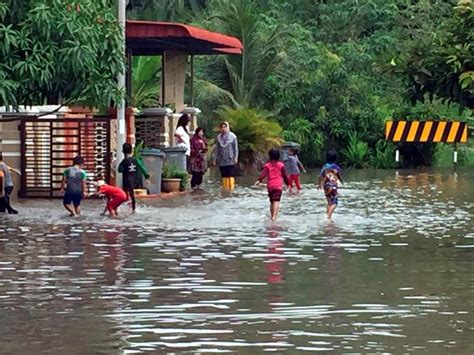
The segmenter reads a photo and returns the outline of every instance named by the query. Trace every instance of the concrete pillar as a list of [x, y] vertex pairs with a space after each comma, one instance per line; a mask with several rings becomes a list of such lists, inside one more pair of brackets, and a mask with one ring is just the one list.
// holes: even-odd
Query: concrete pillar
[[174, 134], [176, 130], [179, 118], [180, 118], [181, 114], [181, 113], [178, 114], [176, 113], [169, 116], [169, 135], [168, 139], [170, 144], [170, 146], [176, 146], [176, 142]]
[[[176, 51], [165, 51], [163, 55], [164, 75], [164, 81], [165, 105], [174, 108], [175, 112], [180, 112], [185, 108], [184, 101], [184, 93], [186, 73], [187, 53]], [[161, 90], [163, 90], [162, 86]]]
[[[171, 109], [165, 108], [150, 108], [144, 110], [143, 115], [135, 117], [136, 138], [137, 142], [143, 141], [146, 148], [165, 148], [171, 145], [170, 140], [170, 129], [173, 115]], [[174, 135], [174, 130], [172, 130], [172, 131]]]

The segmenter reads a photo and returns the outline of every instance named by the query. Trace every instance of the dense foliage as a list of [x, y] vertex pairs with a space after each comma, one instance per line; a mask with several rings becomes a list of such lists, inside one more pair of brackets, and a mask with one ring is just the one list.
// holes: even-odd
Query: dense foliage
[[[409, 42], [405, 51], [400, 53], [402, 72], [408, 73], [411, 99], [423, 101], [427, 94], [437, 96], [449, 102], [454, 102], [474, 110], [474, 2], [470, 0], [460, 0], [455, 7], [449, 7], [450, 15], [446, 20], [439, 23], [439, 27], [435, 28], [433, 26], [437, 21], [424, 22], [417, 31], [413, 33], [414, 38]], [[436, 12], [432, 12], [433, 17]]]
[[112, 100], [116, 102], [123, 94], [118, 88], [116, 79], [124, 65], [122, 37], [111, 1], [99, 0], [66, 1], [62, 0], [0, 0], [0, 106], [35, 105], [61, 103], [69, 104], [73, 103], [94, 106], [108, 106]]
[[[250, 147], [254, 158], [270, 146], [265, 134], [276, 144], [275, 133], [283, 139], [301, 143], [301, 159], [310, 166], [323, 163], [326, 149], [337, 149], [345, 166], [390, 168], [394, 166], [394, 145], [384, 141], [383, 124], [389, 118], [424, 119], [459, 119], [472, 121], [474, 86], [473, 54], [474, 48], [474, 0], [162, 0], [129, 0], [128, 18], [185, 22], [241, 38], [245, 49], [242, 56], [203, 56], [195, 59], [195, 105], [202, 110], [201, 121], [206, 128], [216, 127], [222, 116], [235, 117], [234, 127], [241, 130], [243, 151]], [[34, 0], [0, 0], [0, 104], [34, 104], [58, 102], [72, 102], [96, 105], [106, 104], [120, 96], [114, 79], [122, 66], [120, 37], [111, 0]], [[160, 58], [134, 58], [132, 103], [140, 108], [159, 104]], [[398, 145], [406, 165], [434, 164], [448, 156], [445, 146], [427, 144], [423, 145]], [[253, 119], [259, 134], [245, 134]], [[469, 156], [469, 147], [460, 156]]]
[[[302, 147], [301, 157], [308, 164], [321, 164], [327, 149], [334, 148], [339, 151], [346, 166], [394, 168], [394, 145], [383, 140], [384, 121], [392, 117], [412, 119], [469, 119], [472, 103], [474, 79], [473, 74], [473, 0], [348, 0], [334, 1], [312, 0], [187, 0], [134, 0], [130, 14], [139, 18], [153, 18], [152, 12], [145, 9], [159, 9], [160, 19], [185, 21], [241, 38], [245, 49], [243, 56], [206, 57], [197, 62], [196, 104], [204, 113], [201, 119], [207, 127], [215, 126], [220, 118], [218, 114], [221, 104], [237, 109], [236, 117], [240, 117], [245, 108], [252, 108], [252, 113], [264, 119], [269, 111], [283, 127], [282, 137], [287, 140], [299, 142]], [[434, 159], [447, 154], [436, 154], [436, 145], [399, 145], [406, 165], [431, 165]], [[260, 138], [255, 137], [254, 147], [267, 144]]]

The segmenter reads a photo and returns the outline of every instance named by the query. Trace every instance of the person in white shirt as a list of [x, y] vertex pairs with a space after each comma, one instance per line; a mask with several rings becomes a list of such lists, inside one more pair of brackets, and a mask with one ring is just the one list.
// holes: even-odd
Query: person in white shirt
[[187, 126], [189, 125], [190, 119], [187, 114], [182, 114], [179, 119], [176, 130], [174, 135], [176, 139], [176, 146], [181, 147], [187, 148], [186, 149], [187, 166], [189, 167], [189, 160], [191, 153], [190, 137]]
[[188, 127], [190, 120], [189, 116], [187, 114], [183, 114], [179, 119], [175, 133], [176, 143], [177, 146], [185, 147], [187, 150], [185, 155], [190, 156], [191, 151], [190, 142], [190, 136], [188, 131]]

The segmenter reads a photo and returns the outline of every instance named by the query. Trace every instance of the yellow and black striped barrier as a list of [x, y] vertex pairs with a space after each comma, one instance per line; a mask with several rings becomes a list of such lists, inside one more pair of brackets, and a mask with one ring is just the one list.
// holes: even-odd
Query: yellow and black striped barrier
[[407, 142], [420, 143], [433, 142], [456, 143], [466, 143], [468, 139], [468, 128], [467, 123], [456, 121], [387, 121], [385, 125], [385, 136], [387, 141], [398, 142]]
[[[385, 127], [385, 136], [386, 140], [396, 143], [402, 142], [415, 143], [426, 143], [430, 142], [439, 143], [441, 142], [446, 143], [467, 143], [468, 139], [468, 126], [466, 122], [452, 121], [395, 121], [391, 120], [386, 122]], [[395, 160], [399, 163], [400, 155], [398, 148], [395, 152]], [[453, 160], [456, 164], [458, 159], [457, 149], [455, 148]]]

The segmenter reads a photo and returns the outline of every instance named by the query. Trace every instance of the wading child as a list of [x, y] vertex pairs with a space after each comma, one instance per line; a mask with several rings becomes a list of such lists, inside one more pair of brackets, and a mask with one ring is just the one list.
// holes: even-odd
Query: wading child
[[323, 188], [327, 201], [327, 218], [330, 220], [338, 203], [338, 189], [339, 183], [342, 183], [341, 174], [342, 170], [336, 163], [338, 156], [335, 150], [331, 150], [327, 152], [327, 157], [325, 165], [322, 168], [318, 180], [318, 189]]
[[10, 214], [18, 214], [18, 211], [14, 209], [11, 205], [10, 200], [10, 196], [14, 189], [13, 180], [11, 176], [10, 170], [19, 173], [17, 170], [10, 167], [3, 161], [3, 155], [0, 151], [0, 212], [5, 212], [5, 210]]
[[296, 149], [290, 148], [288, 152], [288, 156], [286, 160], [285, 160], [288, 177], [289, 181], [289, 186], [291, 190], [294, 182], [298, 191], [301, 191], [300, 176], [301, 171], [306, 172], [305, 168], [300, 161], [296, 153]]
[[114, 186], [108, 185], [102, 180], [97, 181], [97, 193], [99, 197], [103, 197], [107, 198], [107, 203], [103, 213], [105, 216], [107, 210], [110, 214], [110, 215], [114, 217], [118, 215], [117, 208], [123, 203], [127, 201], [127, 194], [123, 190], [119, 188]]
[[133, 155], [132, 145], [128, 143], [124, 143], [122, 147], [123, 152], [125, 157], [119, 165], [118, 170], [123, 176], [122, 183], [123, 189], [126, 193], [128, 197], [131, 201], [131, 206], [132, 212], [135, 212], [136, 206], [136, 201], [134, 191], [135, 188], [139, 188], [141, 184], [137, 184], [138, 172], [138, 168], [147, 181], [150, 177], [147, 171], [139, 159], [134, 158]]
[[276, 149], [271, 149], [269, 152], [269, 160], [264, 166], [263, 170], [255, 184], [257, 186], [267, 177], [267, 186], [268, 194], [270, 201], [270, 210], [272, 222], [276, 220], [279, 210], [279, 206], [282, 194], [283, 186], [283, 180], [288, 187], [289, 185], [289, 181], [286, 173], [285, 168], [283, 163], [279, 161], [280, 157], [280, 151]]
[[87, 174], [82, 168], [85, 160], [80, 156], [76, 156], [73, 160], [73, 165], [65, 170], [63, 174], [63, 178], [61, 184], [61, 193], [64, 194], [63, 205], [70, 214], [70, 216], [80, 215], [81, 211], [80, 206], [81, 200], [87, 196], [87, 187], [86, 182]]

